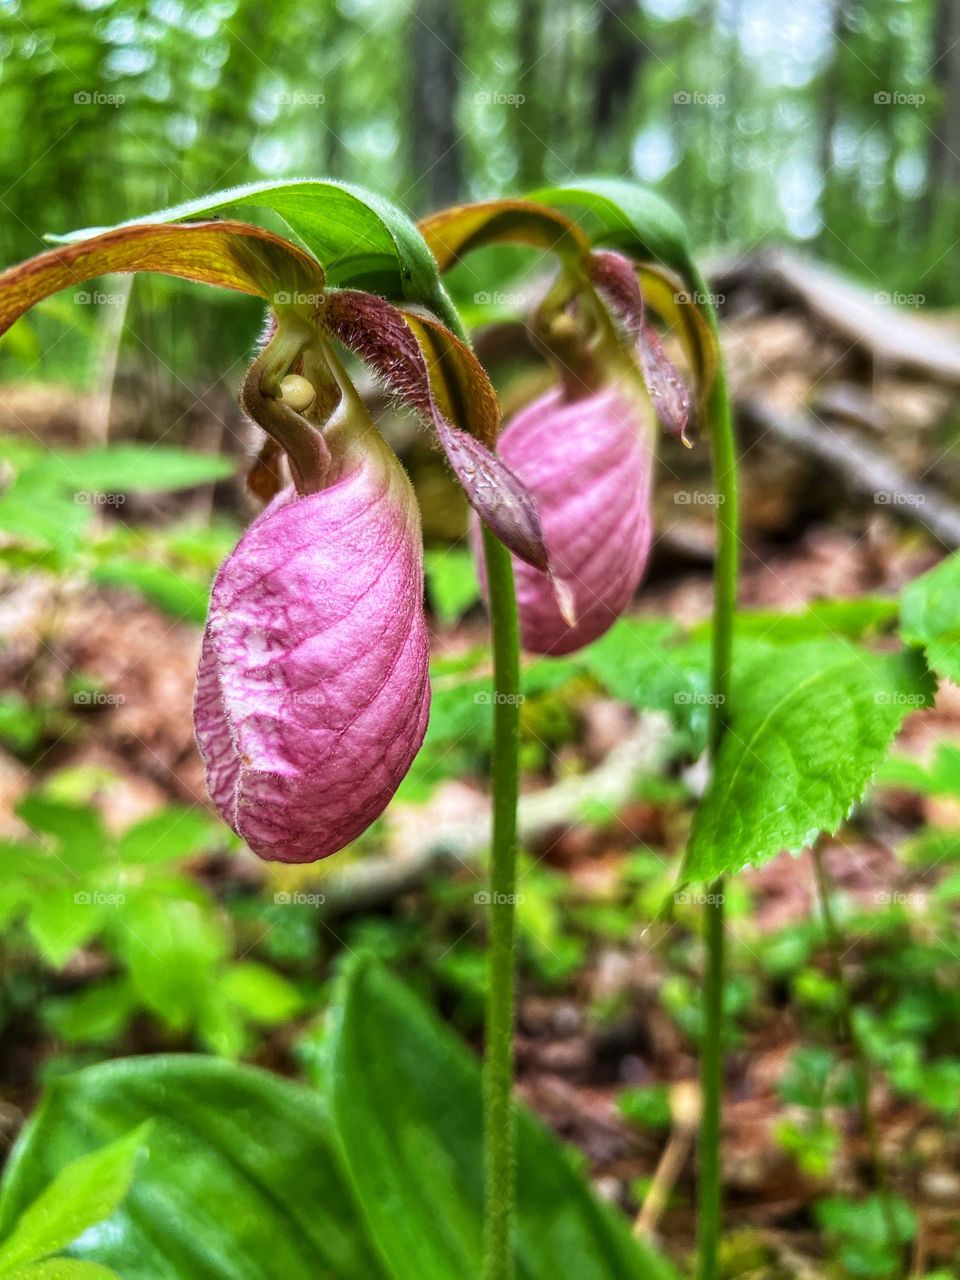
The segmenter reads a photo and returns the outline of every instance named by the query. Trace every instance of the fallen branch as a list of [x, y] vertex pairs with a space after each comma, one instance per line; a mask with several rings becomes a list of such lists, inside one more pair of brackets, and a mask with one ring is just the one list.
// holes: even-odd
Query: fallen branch
[[751, 399], [738, 406], [742, 419], [777, 437], [780, 441], [816, 459], [838, 473], [852, 491], [869, 496], [879, 505], [926, 528], [949, 548], [960, 548], [960, 510], [947, 496], [915, 482], [888, 458], [878, 452], [876, 445], [865, 441], [852, 431], [795, 411], [790, 413], [759, 399]]
[[[422, 839], [410, 850], [401, 854], [373, 857], [353, 862], [323, 878], [319, 885], [324, 897], [322, 913], [326, 917], [374, 909], [419, 886], [435, 874], [479, 864], [488, 847], [489, 817], [472, 815], [468, 818], [436, 822], [425, 819]], [[587, 774], [564, 780], [542, 791], [520, 797], [518, 824], [520, 843], [530, 843], [554, 831], [582, 822], [586, 805], [598, 805], [615, 810], [629, 802], [640, 779], [658, 772], [668, 755], [673, 734], [669, 718], [661, 712], [642, 713], [632, 734], [614, 748], [599, 766]]]

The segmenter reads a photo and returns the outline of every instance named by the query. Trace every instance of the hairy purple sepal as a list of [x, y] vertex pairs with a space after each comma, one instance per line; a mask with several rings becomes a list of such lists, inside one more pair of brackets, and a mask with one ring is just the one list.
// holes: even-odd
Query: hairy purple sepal
[[[522, 560], [545, 569], [549, 559], [535, 503], [518, 477], [482, 441], [453, 425], [438, 404], [424, 353], [412, 326], [424, 327], [424, 317], [406, 314], [385, 300], [357, 291], [341, 290], [329, 294], [324, 321], [334, 335], [375, 370], [387, 388], [434, 425], [437, 438], [472, 507], [500, 541]], [[472, 390], [479, 395], [488, 385], [470, 350], [447, 333], [445, 343], [473, 376]]]
[[655, 412], [664, 429], [688, 444], [687, 429], [690, 413], [690, 396], [685, 384], [676, 367], [668, 356], [657, 333], [646, 320], [644, 300], [633, 264], [621, 255], [608, 251], [597, 251], [591, 255], [591, 279], [620, 325], [636, 347], [646, 387]]
[[251, 524], [214, 582], [197, 681], [195, 725], [211, 797], [224, 819], [262, 859], [305, 863], [333, 854], [363, 832], [383, 812], [421, 745], [429, 712], [428, 639], [423, 610], [422, 545], [417, 507], [411, 486], [398, 462], [368, 420], [335, 422], [325, 433], [333, 462], [324, 489], [302, 497], [288, 487]]
[[569, 401], [556, 389], [518, 413], [501, 435], [500, 452], [535, 497], [555, 579], [561, 584], [560, 599], [550, 576], [519, 560], [514, 567], [522, 642], [529, 651], [556, 655], [574, 651], [600, 636], [629, 605], [645, 570], [651, 542], [652, 429], [637, 395], [625, 384], [613, 384], [585, 398]]

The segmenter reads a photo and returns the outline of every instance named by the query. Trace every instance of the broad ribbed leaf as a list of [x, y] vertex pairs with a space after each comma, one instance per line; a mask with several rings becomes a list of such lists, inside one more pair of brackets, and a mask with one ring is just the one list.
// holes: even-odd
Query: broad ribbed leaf
[[810, 844], [821, 831], [835, 832], [859, 800], [882, 761], [905, 715], [931, 701], [933, 682], [915, 651], [879, 655], [841, 641], [813, 641], [781, 647], [754, 643], [748, 654], [736, 661], [731, 701], [735, 712], [719, 752], [708, 790], [695, 816], [683, 870], [684, 881], [707, 881], [750, 865], [759, 866], [784, 849], [796, 852]]
[[908, 585], [901, 597], [901, 635], [906, 642], [924, 646], [931, 666], [942, 676], [960, 683], [960, 553], [952, 555]]
[[[480, 1069], [477, 1060], [413, 994], [372, 962], [359, 962], [347, 975], [344, 1005], [332, 1040], [332, 1107], [340, 1139], [374, 1239], [391, 1263], [394, 1280], [464, 1280], [481, 1275], [483, 1173]], [[666, 1280], [674, 1274], [666, 1262], [631, 1238], [627, 1223], [595, 1198], [567, 1152], [522, 1108], [518, 1118], [518, 1177], [517, 1280], [611, 1280]]]
[[279, 294], [312, 296], [322, 291], [324, 279], [320, 265], [301, 249], [273, 233], [241, 222], [222, 221], [181, 225], [145, 224], [129, 225], [47, 251], [0, 273], [0, 334], [6, 331], [20, 316], [39, 301], [63, 289], [108, 273], [156, 272], [250, 294], [272, 301]]
[[148, 1154], [123, 1205], [100, 1230], [88, 1231], [70, 1253], [114, 1267], [126, 1280], [259, 1280], [269, 1275], [289, 1280], [384, 1280], [388, 1275], [366, 1240], [333, 1138], [327, 1109], [314, 1092], [266, 1073], [207, 1058], [167, 1056], [127, 1059], [91, 1068], [55, 1082], [16, 1146], [0, 1194], [0, 1229], [8, 1229], [15, 1218], [69, 1161], [118, 1137], [148, 1118], [153, 1118]]
[[[171, 207], [124, 225], [133, 227], [142, 223], [168, 223], [200, 218], [227, 208], [256, 207], [270, 210], [279, 215], [323, 265], [331, 283], [367, 290], [397, 300], [421, 303], [449, 319], [449, 302], [440, 283], [433, 258], [414, 224], [398, 207], [374, 193], [350, 185], [326, 180], [303, 179], [278, 182], [269, 181], [240, 186]], [[88, 237], [101, 229], [87, 229], [59, 238], [69, 242]]]

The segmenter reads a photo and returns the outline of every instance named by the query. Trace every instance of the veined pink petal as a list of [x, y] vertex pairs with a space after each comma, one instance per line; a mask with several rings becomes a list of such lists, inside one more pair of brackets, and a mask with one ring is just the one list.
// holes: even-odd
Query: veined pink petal
[[650, 493], [652, 473], [652, 431], [639, 399], [626, 387], [611, 385], [583, 399], [567, 401], [558, 389], [542, 397], [518, 414], [500, 435], [499, 452], [532, 493], [538, 507], [554, 576], [568, 592], [575, 622], [572, 626], [562, 614], [548, 575], [515, 558], [514, 567], [523, 646], [534, 652], [557, 655], [576, 650], [600, 636], [629, 605], [646, 567], [652, 536]]
[[305, 497], [287, 488], [253, 522], [219, 572], [213, 588], [197, 683], [195, 725], [211, 797], [225, 819], [262, 858], [288, 862], [310, 862], [339, 850], [366, 829], [384, 810], [421, 745], [429, 712], [428, 638], [423, 611], [422, 544], [417, 503], [405, 472], [373, 426], [343, 422], [324, 433], [334, 459], [327, 488]]

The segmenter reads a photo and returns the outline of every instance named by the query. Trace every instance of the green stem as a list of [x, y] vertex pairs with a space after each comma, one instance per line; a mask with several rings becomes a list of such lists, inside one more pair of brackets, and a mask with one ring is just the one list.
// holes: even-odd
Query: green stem
[[[724, 1033], [723, 998], [725, 955], [724, 924], [724, 883], [721, 877], [711, 885], [705, 909], [706, 972], [704, 977], [701, 1070], [702, 1111], [699, 1151], [698, 1206], [698, 1280], [714, 1280], [718, 1273], [718, 1251], [722, 1218], [721, 1127], [724, 1064]], [[729, 397], [718, 341], [717, 353], [718, 367], [709, 398], [708, 413], [716, 507], [716, 551], [712, 635], [709, 758], [714, 764], [727, 728], [730, 709], [729, 693], [733, 651], [739, 553], [736, 441]], [[718, 325], [711, 306], [708, 310], [715, 337]], [[704, 296], [708, 290], [702, 278], [697, 278], [697, 287]]]
[[838, 990], [840, 1031], [852, 1060], [854, 1079], [875, 1190], [879, 1196], [889, 1248], [893, 1257], [900, 1263], [900, 1243], [894, 1216], [888, 1177], [881, 1153], [879, 1135], [870, 1099], [870, 1067], [865, 1047], [856, 1027], [851, 994], [847, 984], [842, 961], [842, 936], [833, 914], [830, 898], [830, 890], [820, 840], [810, 850], [832, 974]]
[[484, 1280], [511, 1280], [513, 1273], [512, 1233], [515, 1208], [515, 1120], [512, 1099], [515, 980], [514, 974], [519, 723], [519, 633], [511, 555], [487, 529], [482, 530], [491, 621], [493, 657], [493, 755], [492, 759], [493, 825], [490, 865], [488, 979], [486, 1006], [486, 1038], [483, 1077], [485, 1152]]

